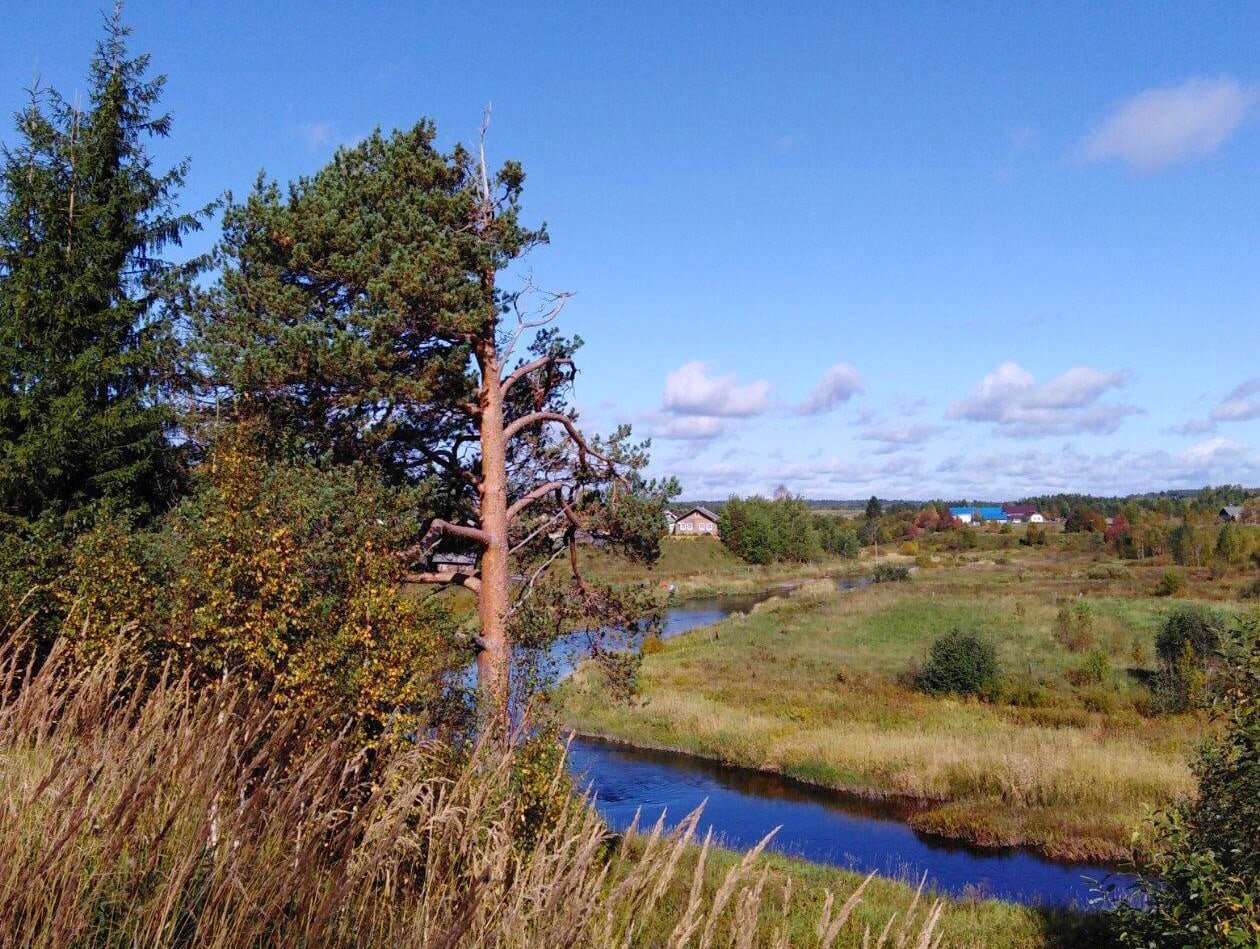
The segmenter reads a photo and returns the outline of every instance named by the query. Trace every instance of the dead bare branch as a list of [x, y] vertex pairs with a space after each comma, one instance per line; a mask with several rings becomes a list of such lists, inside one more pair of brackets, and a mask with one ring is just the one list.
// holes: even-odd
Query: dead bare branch
[[567, 482], [557, 481], [548, 481], [538, 486], [514, 502], [507, 510], [507, 519], [509, 524], [515, 521], [519, 516], [529, 505], [551, 493], [556, 492], [567, 486]]
[[442, 536], [452, 536], [473, 541], [487, 547], [491, 543], [490, 536], [485, 530], [473, 526], [452, 524], [442, 519], [434, 519], [425, 534], [418, 543], [399, 552], [398, 557], [403, 560], [413, 560], [420, 556], [427, 554], [434, 548]]
[[502, 391], [505, 396], [512, 386], [522, 378], [538, 370], [549, 366], [554, 368], [563, 365], [574, 367], [574, 360], [566, 357], [546, 356], [522, 365], [505, 378], [502, 387]]
[[479, 577], [472, 573], [451, 568], [446, 570], [410, 572], [404, 574], [404, 581], [412, 583], [434, 585], [447, 585], [458, 583], [475, 592], [479, 592], [481, 588], [481, 582]]

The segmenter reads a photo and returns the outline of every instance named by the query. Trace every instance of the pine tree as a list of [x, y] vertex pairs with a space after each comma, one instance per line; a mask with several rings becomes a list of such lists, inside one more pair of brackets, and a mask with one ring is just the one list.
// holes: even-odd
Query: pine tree
[[149, 56], [128, 54], [126, 28], [116, 7], [91, 62], [86, 107], [79, 108], [53, 90], [35, 89], [28, 107], [17, 117], [17, 144], [3, 151], [0, 172], [0, 513], [24, 519], [65, 515], [101, 499], [144, 514], [161, 506], [177, 487], [176, 450], [169, 439], [174, 413], [163, 395], [172, 382], [176, 351], [171, 312], [201, 261], [176, 266], [162, 258], [163, 250], [199, 226], [201, 215], [180, 213], [175, 206], [187, 172], [187, 161], [159, 174], [147, 149], [150, 139], [169, 135], [171, 117], [158, 111], [164, 78], [146, 79]]
[[[653, 557], [663, 531], [662, 506], [675, 487], [648, 484], [637, 475], [647, 457], [623, 429], [606, 441], [584, 436], [570, 402], [579, 340], [560, 337], [551, 326], [566, 296], [517, 290], [504, 275], [547, 235], [519, 222], [524, 173], [513, 161], [492, 172], [481, 149], [437, 149], [434, 124], [424, 120], [409, 130], [375, 134], [339, 152], [328, 166], [283, 190], [264, 181], [225, 212], [221, 278], [203, 300], [195, 335], [206, 389], [225, 418], [261, 427], [279, 449], [322, 465], [358, 462], [377, 466], [395, 480], [432, 485], [433, 514], [424, 533], [405, 556], [413, 583], [460, 584], [476, 593], [480, 623], [478, 670], [487, 720], [507, 723], [513, 645], [562, 628], [625, 629], [635, 618], [636, 603], [582, 578], [578, 537], [593, 536], [636, 556]], [[567, 587], [551, 589], [551, 563], [567, 553], [573, 578]], [[465, 555], [458, 561], [432, 559], [451, 552]], [[545, 609], [537, 607], [543, 593], [554, 594]]]

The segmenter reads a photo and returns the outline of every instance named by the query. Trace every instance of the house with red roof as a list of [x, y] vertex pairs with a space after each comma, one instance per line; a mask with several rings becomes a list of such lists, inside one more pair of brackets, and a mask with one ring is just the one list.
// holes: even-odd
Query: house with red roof
[[1004, 504], [1001, 509], [1010, 523], [1043, 523], [1045, 518], [1037, 509], [1035, 505], [1029, 504]]

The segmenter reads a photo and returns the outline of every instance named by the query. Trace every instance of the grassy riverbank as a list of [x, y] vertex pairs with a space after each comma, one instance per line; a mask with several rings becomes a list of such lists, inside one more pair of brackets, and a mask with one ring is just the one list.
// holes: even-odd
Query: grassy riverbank
[[[910, 584], [884, 584], [841, 595], [822, 582], [763, 604], [751, 613], [677, 638], [643, 661], [640, 700], [630, 705], [609, 700], [593, 670], [584, 669], [560, 691], [564, 718], [578, 730], [783, 773], [808, 782], [879, 796], [902, 796], [922, 802], [911, 822], [919, 829], [986, 845], [1026, 845], [1054, 857], [1111, 860], [1129, 856], [1131, 834], [1150, 810], [1193, 792], [1186, 756], [1205, 726], [1197, 716], [1155, 716], [1143, 677], [1153, 664], [1154, 631], [1169, 602], [1134, 596], [1090, 596], [1094, 647], [1108, 658], [1101, 680], [1082, 677], [1085, 657], [1062, 646], [1052, 634], [1058, 604], [1083, 582], [1068, 570], [1040, 570], [1029, 560], [923, 571]], [[1002, 694], [994, 702], [928, 697], [901, 683], [905, 672], [937, 635], [953, 627], [972, 628], [997, 642], [1004, 675]]]
[[[961, 900], [944, 898], [935, 931], [943, 945], [979, 949], [1044, 949], [1106, 945], [1104, 917], [1067, 910], [1037, 908], [993, 900]], [[827, 891], [835, 895], [837, 906], [862, 883], [863, 875], [771, 854], [759, 856], [757, 868], [766, 874], [762, 911], [752, 945], [769, 946], [776, 932], [787, 934], [789, 946], [817, 944], [817, 927]], [[904, 927], [907, 934], [917, 933], [937, 897], [926, 893], [917, 898], [914, 886], [874, 876], [867, 885], [848, 925], [839, 933], [835, 947], [862, 947], [864, 933], [870, 929], [872, 942], [891, 918], [896, 932]], [[651, 906], [643, 923], [642, 945], [664, 945], [684, 910], [700, 847], [689, 847], [673, 885]], [[729, 870], [741, 860], [743, 855], [716, 848], [707, 857], [703, 885], [707, 900], [711, 901]], [[642, 845], [631, 837], [626, 844], [632, 851]], [[791, 899], [783, 899], [786, 887]]]

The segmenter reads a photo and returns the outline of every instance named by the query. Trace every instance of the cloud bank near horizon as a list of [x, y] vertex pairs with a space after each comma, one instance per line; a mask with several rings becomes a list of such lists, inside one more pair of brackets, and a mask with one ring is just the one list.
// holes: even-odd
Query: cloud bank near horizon
[[[1120, 445], [1115, 436], [1148, 410], [1119, 396], [1132, 387], [1132, 371], [1079, 365], [1039, 378], [1013, 359], [1001, 363], [959, 396], [936, 401], [912, 394], [872, 392], [863, 374], [849, 363], [836, 363], [798, 400], [771, 398], [776, 386], [770, 379], [741, 380], [738, 373], [720, 371], [696, 359], [666, 373], [660, 407], [636, 417], [657, 441], [653, 471], [680, 477], [688, 497], [724, 497], [730, 494], [770, 493], [779, 483], [804, 496], [840, 498], [870, 495], [910, 498], [977, 497], [1010, 499], [1043, 493], [1076, 492], [1110, 495], [1221, 483], [1260, 484], [1260, 453], [1245, 432], [1260, 416], [1260, 376], [1243, 381], [1214, 399], [1206, 417], [1159, 431], [1198, 439], [1183, 447]], [[1236, 427], [1226, 434], [1215, 434], [1221, 424]]]

